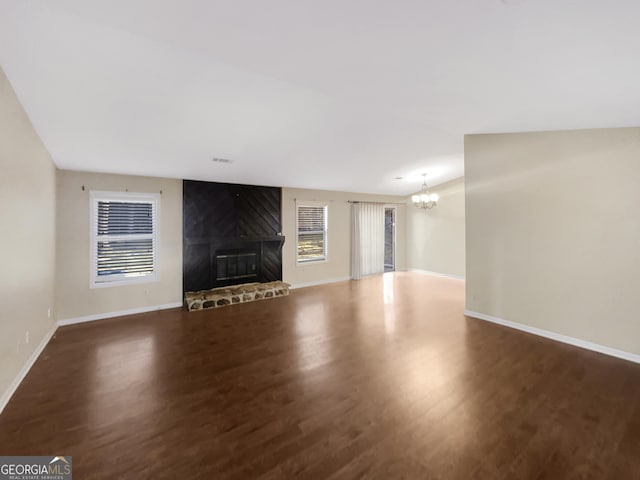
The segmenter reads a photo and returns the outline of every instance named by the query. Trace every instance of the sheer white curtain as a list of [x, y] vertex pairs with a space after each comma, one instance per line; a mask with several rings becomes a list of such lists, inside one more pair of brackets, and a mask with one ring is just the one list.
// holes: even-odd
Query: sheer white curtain
[[352, 278], [357, 279], [367, 275], [384, 272], [384, 204], [366, 203], [352, 203]]

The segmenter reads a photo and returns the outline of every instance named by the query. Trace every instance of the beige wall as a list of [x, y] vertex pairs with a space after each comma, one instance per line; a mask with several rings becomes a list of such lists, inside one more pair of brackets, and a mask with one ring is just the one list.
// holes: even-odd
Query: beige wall
[[[54, 306], [55, 231], [55, 166], [21, 106], [3, 71], [0, 68], [0, 231], [2, 235], [0, 254], [1, 273], [0, 278], [0, 395], [5, 393], [0, 400], [0, 410], [6, 399], [6, 393], [38, 345], [54, 327], [53, 311], [50, 318], [47, 311]], [[25, 342], [29, 331], [29, 343]]]
[[411, 198], [407, 198], [407, 268], [422, 270], [460, 277], [465, 277], [465, 207], [464, 178], [460, 178], [430, 189], [431, 193], [437, 193], [440, 197], [438, 205], [432, 209], [427, 211], [415, 208], [411, 202]]
[[[350, 277], [351, 257], [350, 253], [351, 245], [351, 212], [348, 200], [386, 202], [404, 202], [404, 197], [374, 195], [344, 192], [283, 188], [282, 193], [283, 234], [286, 238], [283, 250], [283, 280], [293, 285], [319, 283], [337, 279], [342, 279]], [[310, 264], [298, 265], [296, 261], [296, 215], [295, 210], [296, 200], [301, 201], [313, 201], [326, 202], [328, 206], [328, 261]], [[405, 205], [389, 205], [397, 207], [396, 230], [396, 268], [400, 270], [405, 268]]]
[[640, 324], [638, 320], [638, 273], [640, 269], [640, 224], [637, 220], [640, 202], [640, 128], [627, 128], [492, 135], [473, 135], [465, 137], [467, 281], [466, 302], [469, 310], [603, 345], [635, 354], [640, 354]]
[[[182, 301], [182, 180], [67, 171], [59, 170], [57, 177], [57, 247], [56, 304], [58, 321], [119, 311], [178, 303]], [[98, 288], [90, 288], [89, 252], [90, 246], [89, 217], [89, 194], [90, 190], [107, 191], [122, 191], [150, 193], [158, 193], [162, 190], [160, 205], [159, 266], [159, 281], [139, 284]]]

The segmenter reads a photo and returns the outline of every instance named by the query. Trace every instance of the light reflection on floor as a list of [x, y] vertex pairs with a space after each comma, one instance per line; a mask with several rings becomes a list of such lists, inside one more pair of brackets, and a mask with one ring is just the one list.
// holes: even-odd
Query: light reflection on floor
[[[298, 367], [300, 372], [307, 371], [327, 363], [331, 360], [332, 356], [331, 349], [331, 341], [326, 341], [318, 342], [316, 338], [321, 338], [325, 339], [329, 337], [328, 324], [329, 320], [325, 303], [321, 301], [301, 305], [294, 319], [295, 333], [298, 339], [295, 343], [297, 354]], [[303, 377], [306, 381], [307, 377]]]
[[395, 286], [394, 282], [395, 276], [393, 272], [390, 272], [383, 275], [383, 287], [384, 309], [384, 314], [385, 330], [388, 335], [393, 334], [396, 329], [395, 300], [394, 291]]
[[95, 365], [93, 383], [93, 387], [90, 393], [91, 399], [88, 403], [89, 407], [89, 423], [91, 427], [103, 426], [132, 419], [141, 415], [150, 415], [153, 406], [157, 401], [157, 393], [154, 388], [155, 382], [156, 351], [154, 334], [150, 334], [133, 338], [120, 338], [112, 342], [99, 345], [95, 351]]

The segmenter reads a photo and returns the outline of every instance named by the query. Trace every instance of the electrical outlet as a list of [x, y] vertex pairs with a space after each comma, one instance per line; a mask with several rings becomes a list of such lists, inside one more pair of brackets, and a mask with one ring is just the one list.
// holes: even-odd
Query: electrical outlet
[[149, 294], [149, 289], [147, 288], [144, 289], [144, 293], [147, 297]]
[[47, 313], [48, 318], [51, 318], [51, 308], [48, 308]]
[[30, 336], [30, 335], [29, 331], [26, 331], [25, 336], [25, 344], [29, 344]]

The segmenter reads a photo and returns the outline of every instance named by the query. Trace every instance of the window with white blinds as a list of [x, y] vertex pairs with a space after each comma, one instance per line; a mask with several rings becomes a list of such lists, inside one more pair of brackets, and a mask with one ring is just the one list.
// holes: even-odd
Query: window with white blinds
[[297, 204], [297, 259], [298, 263], [304, 263], [327, 260], [327, 205]]
[[156, 239], [160, 196], [156, 194], [147, 194], [112, 192], [91, 192], [91, 283], [93, 287], [157, 280], [157, 252]]

